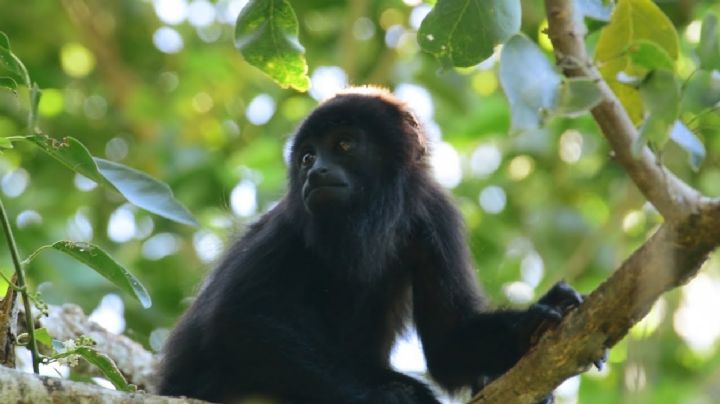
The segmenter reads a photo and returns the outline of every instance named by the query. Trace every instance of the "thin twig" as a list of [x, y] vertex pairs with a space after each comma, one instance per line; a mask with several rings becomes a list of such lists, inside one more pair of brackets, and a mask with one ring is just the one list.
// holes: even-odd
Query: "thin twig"
[[17, 278], [17, 287], [21, 295], [25, 311], [30, 350], [32, 355], [33, 369], [37, 375], [39, 372], [39, 355], [37, 346], [37, 342], [35, 338], [34, 322], [32, 316], [30, 300], [27, 291], [24, 272], [20, 261], [15, 240], [9, 222], [7, 213], [1, 199], [0, 200], [0, 219], [11, 256]]

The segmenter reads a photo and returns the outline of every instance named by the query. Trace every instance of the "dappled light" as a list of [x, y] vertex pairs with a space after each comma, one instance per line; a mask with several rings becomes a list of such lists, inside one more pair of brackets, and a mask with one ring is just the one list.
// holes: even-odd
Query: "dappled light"
[[[0, 194], [27, 278], [18, 291], [36, 293], [53, 307], [73, 302], [109, 333], [128, 336], [144, 349], [157, 353], [180, 317], [201, 291], [204, 277], [224, 258], [229, 246], [266, 215], [283, 209], [294, 168], [302, 167], [303, 154], [291, 161], [290, 148], [299, 126], [313, 109], [349, 86], [380, 86], [408, 106], [402, 125], [417, 119], [426, 137], [410, 136], [429, 157], [416, 159], [463, 215], [461, 231], [471, 255], [470, 262], [491, 307], [522, 310], [535, 303], [557, 282], [564, 279], [585, 297], [613, 276], [628, 258], [657, 232], [684, 223], [689, 230], [669, 248], [709, 257], [701, 271], [633, 314], [632, 324], [602, 332], [628, 331], [612, 349], [606, 366], [567, 379], [554, 391], [558, 403], [715, 403], [720, 383], [720, 256], [716, 250], [707, 254], [693, 243], [710, 231], [692, 233], [711, 222], [698, 219], [707, 198], [682, 193], [691, 187], [708, 197], [720, 197], [720, 6], [714, 2], [614, 1], [615, 8], [641, 4], [614, 20], [608, 2], [579, 1], [589, 61], [579, 67], [575, 56], [565, 57], [552, 34], [553, 18], [538, 1], [492, 1], [492, 13], [474, 1], [475, 13], [462, 14], [460, 7], [433, 14], [449, 1], [381, 0], [373, 2], [279, 1], [255, 20], [246, 6], [271, 4], [253, 0], [138, 0], [114, 2], [67, 1], [36, 3], [5, 2], [0, 13], [0, 43]], [[430, 381], [418, 331], [410, 324], [393, 344], [389, 360], [395, 370]], [[376, 144], [363, 148], [362, 167], [347, 176], [375, 175], [381, 185], [391, 180], [385, 169], [401, 160]], [[695, 273], [669, 259], [668, 268], [647, 268], [628, 294], [613, 301], [635, 301], [644, 286], [665, 282], [667, 277]], [[594, 111], [610, 102], [605, 90], [616, 96], [611, 108], [629, 115], [609, 132], [628, 130], [636, 136], [614, 141]], [[14, 258], [3, 241], [0, 250], [0, 291], [13, 290]], [[90, 380], [90, 376], [57, 361], [39, 366], [40, 374]], [[352, 190], [383, 208], [392, 203], [370, 186]], [[26, 348], [17, 349], [18, 367], [32, 373], [34, 362]], [[405, 213], [415, 210], [420, 197], [409, 191], [397, 208]], [[118, 272], [96, 270], [108, 263], [95, 247], [106, 252]], [[467, 402], [469, 390], [454, 397], [441, 396], [445, 403]], [[351, 133], [334, 147], [350, 150], [356, 140]], [[123, 391], [111, 376], [94, 383]], [[321, 315], [351, 318], [334, 306]], [[389, 232], [375, 231], [364, 238], [375, 242]], [[321, 272], [299, 275], [327, 280], [333, 277]], [[682, 222], [690, 210], [699, 216], [696, 222]], [[322, 254], [346, 252], [323, 245]], [[297, 283], [300, 276], [290, 268], [287, 278]], [[425, 251], [412, 240], [402, 247]], [[643, 181], [661, 183], [654, 193]], [[348, 187], [345, 178], [327, 187]], [[236, 28], [241, 11], [248, 24]], [[630, 314], [617, 312], [606, 324]], [[363, 216], [353, 210], [336, 217]], [[388, 122], [368, 122], [374, 129]], [[365, 252], [376, 260], [374, 246]], [[447, 286], [436, 281], [433, 292]], [[695, 204], [680, 212], [681, 203]]]

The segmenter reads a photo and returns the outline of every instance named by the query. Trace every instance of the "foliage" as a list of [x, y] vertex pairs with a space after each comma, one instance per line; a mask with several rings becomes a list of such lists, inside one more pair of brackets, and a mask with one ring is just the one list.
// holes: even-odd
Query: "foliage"
[[[562, 277], [584, 291], [593, 288], [658, 225], [659, 218], [608, 157], [607, 147], [586, 111], [599, 101], [594, 83], [562, 79], [552, 64], [542, 1], [492, 1], [503, 13], [496, 15], [476, 7], [491, 2], [440, 0], [433, 2], [385, 0], [349, 2], [255, 0], [239, 20], [235, 19], [244, 1], [222, 0], [210, 4], [215, 17], [207, 22], [198, 18], [204, 0], [93, 2], [70, 1], [3, 4], [0, 27], [12, 41], [0, 36], [0, 96], [0, 188], [22, 253], [61, 240], [91, 243], [109, 253], [140, 278], [155, 302], [147, 311], [130, 299], [125, 306], [126, 333], [148, 346], [174, 322], [226, 240], [278, 200], [284, 188], [283, 143], [302, 117], [337, 83], [388, 85], [411, 103], [435, 140], [436, 174], [454, 193], [466, 220], [468, 237], [483, 285], [497, 305], [522, 305]], [[717, 18], [720, 6], [712, 1], [670, 2], [619, 0], [615, 6], [600, 0], [577, 0], [589, 28], [588, 40], [597, 64], [645, 135], [636, 148], [648, 141], [677, 175], [711, 195], [720, 195], [720, 57]], [[612, 350], [608, 371], [581, 376], [578, 395], [581, 403], [637, 401], [659, 403], [712, 400], [720, 381], [715, 370], [720, 362], [717, 323], [710, 308], [720, 294], [720, 261], [714, 256], [698, 281], [666, 297], [624, 342]], [[42, 254], [26, 265], [29, 285], [51, 303], [77, 302], [90, 312], [113, 286], [65, 254]], [[135, 170], [125, 169], [129, 189], [115, 183], [109, 170], [119, 163], [167, 181], [174, 193], [151, 181], [152, 197], [181, 200], [197, 218], [198, 228], [169, 221], [183, 216], [183, 210], [162, 206], [153, 213], [177, 212], [157, 217], [126, 203], [130, 192], [144, 189]], [[12, 274], [7, 251], [1, 250], [0, 273]], [[264, 7], [282, 11], [254, 26]], [[34, 131], [36, 127], [64, 146], [57, 149]], [[310, 94], [279, 87], [306, 88], [309, 78]], [[27, 29], [39, 21], [49, 21], [42, 29]]]

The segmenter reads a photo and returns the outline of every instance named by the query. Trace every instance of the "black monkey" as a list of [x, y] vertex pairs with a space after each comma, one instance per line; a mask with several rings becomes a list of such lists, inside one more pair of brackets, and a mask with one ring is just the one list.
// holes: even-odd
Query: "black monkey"
[[490, 311], [484, 302], [473, 273], [460, 216], [447, 194], [430, 176], [425, 134], [405, 105], [384, 90], [357, 87], [342, 92], [321, 104], [300, 126], [292, 142], [289, 173], [289, 189], [284, 198], [231, 247], [169, 339], [160, 375], [159, 392], [166, 395], [181, 395], [223, 402], [259, 395], [294, 403], [438, 403], [431, 390], [423, 383], [391, 369], [388, 356], [396, 336], [411, 319], [420, 335], [430, 374], [439, 385], [451, 392], [503, 374], [528, 350], [532, 336], [542, 322], [559, 320], [570, 307], [580, 304], [582, 297], [562, 282], [527, 310]]

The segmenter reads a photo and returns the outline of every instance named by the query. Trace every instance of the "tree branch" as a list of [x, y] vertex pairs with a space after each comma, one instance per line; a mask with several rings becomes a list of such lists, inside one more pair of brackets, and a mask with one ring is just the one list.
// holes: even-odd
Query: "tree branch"
[[0, 402], [9, 403], [41, 403], [68, 404], [82, 402], [96, 403], [95, 402], [124, 404], [129, 403], [160, 404], [201, 404], [207, 402], [199, 400], [184, 398], [175, 398], [146, 394], [141, 392], [133, 393], [125, 393], [90, 384], [43, 376], [39, 376], [0, 366]]
[[590, 111], [613, 151], [615, 159], [622, 166], [644, 195], [658, 210], [666, 220], [680, 219], [695, 210], [700, 194], [662, 166], [657, 158], [648, 147], [644, 147], [640, 156], [633, 156], [632, 144], [640, 136], [632, 121], [620, 102], [587, 55], [584, 40], [586, 30], [581, 19], [575, 14], [573, 0], [546, 0], [545, 5], [549, 24], [548, 34], [553, 44], [557, 64], [563, 67], [564, 74], [568, 77], [583, 77], [595, 80], [605, 100]]
[[557, 327], [545, 333], [537, 344], [508, 372], [487, 386], [470, 401], [474, 403], [535, 403], [568, 378], [587, 369], [588, 365], [600, 356], [605, 348], [610, 347], [623, 338], [631, 327], [644, 317], [661, 294], [684, 283], [695, 275], [707, 257], [720, 243], [720, 200], [705, 197], [668, 171], [647, 147], [637, 159], [632, 154], [632, 144], [639, 134], [617, 98], [588, 58], [584, 43], [585, 28], [578, 17], [573, 15], [573, 0], [545, 0], [550, 36], [553, 43], [558, 64], [564, 67], [564, 73], [569, 77], [589, 77], [597, 82], [606, 99], [591, 111], [613, 151], [617, 160], [649, 201], [657, 208], [666, 220], [659, 230], [626, 260], [614, 274], [588, 296], [582, 305], [568, 314]]

